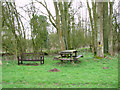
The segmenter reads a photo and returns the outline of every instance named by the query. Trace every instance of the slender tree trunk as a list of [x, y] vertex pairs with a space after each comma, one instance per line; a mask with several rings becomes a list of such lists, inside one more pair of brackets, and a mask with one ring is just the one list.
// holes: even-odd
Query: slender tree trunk
[[[88, 24], [87, 19], [87, 10], [86, 8], [86, 12], [85, 25], [85, 38], [88, 38], [87, 31], [87, 27], [88, 29], [87, 25], [88, 27], [87, 22]], [[88, 42], [89, 41], [85, 42], [85, 46], [86, 46]]]
[[74, 19], [74, 15], [72, 18], [72, 48], [75, 49], [75, 26]]
[[[91, 31], [90, 28], [91, 28], [90, 23], [89, 23], [89, 25], [88, 25], [88, 36], [90, 38], [91, 41], [91, 36], [93, 36], [91, 35]], [[92, 52], [92, 46], [91, 45], [92, 42], [90, 41], [90, 44], [89, 47], [90, 47], [90, 50]], [[90, 21], [89, 21], [90, 22]]]
[[71, 47], [70, 36], [70, 32], [71, 28], [70, 25], [71, 19], [70, 18], [70, 14], [68, 14], [68, 24], [67, 28], [68, 26], [67, 35], [67, 44], [69, 46], [67, 46], [69, 50]]
[[111, 55], [113, 55], [113, 32], [112, 19], [113, 7], [113, 2], [110, 2], [110, 10], [109, 23], [109, 36], [108, 40], [109, 46], [108, 53]]
[[[2, 42], [1, 32], [2, 30], [2, 2], [0, 0], [0, 42]], [[0, 76], [0, 82], [2, 85], [2, 59], [0, 59], [0, 73], [1, 71]], [[2, 53], [2, 44], [0, 44], [0, 53]], [[2, 90], [2, 86], [1, 84], [0, 89]], [[0, 57], [2, 57], [1, 54]]]
[[94, 43], [95, 39], [95, 34], [93, 26], [93, 21], [91, 13], [91, 9], [87, 0], [87, 5], [89, 13], [90, 20], [92, 33], [92, 50], [94, 57], [96, 54], [95, 45], [95, 41]]
[[66, 37], [67, 49], [69, 49], [70, 44], [70, 40], [68, 38], [70, 37], [69, 33], [70, 35], [69, 31], [68, 26], [69, 28], [69, 20], [70, 16], [68, 10], [69, 10], [69, 6], [67, 1], [66, 3], [64, 0], [64, 10], [65, 14], [64, 12], [65, 20], [65, 27]]
[[56, 13], [56, 23], [58, 30], [60, 38], [61, 50], [64, 50], [65, 49], [64, 46], [62, 34], [60, 24], [60, 18], [58, 9], [57, 2], [54, 2], [55, 9]]
[[67, 22], [65, 15], [66, 15], [66, 11], [64, 7], [63, 9], [63, 5], [62, 2], [59, 2], [59, 7], [61, 15], [61, 20], [62, 30], [61, 28], [62, 32], [62, 35], [64, 39], [65, 47], [66, 50], [67, 48], [67, 32], [66, 34], [67, 30], [66, 27], [67, 29], [66, 24], [67, 26], [66, 20]]
[[103, 9], [104, 7], [103, 12], [103, 32], [104, 46], [104, 53], [108, 53], [108, 32], [109, 28], [109, 24], [108, 20], [109, 22], [108, 11], [108, 2], [104, 2], [103, 5]]
[[97, 15], [96, 12], [97, 14], [96, 9], [96, 1], [95, 3], [93, 2], [92, 1], [92, 6], [93, 14], [94, 26], [94, 54], [96, 57], [97, 51]]
[[[1, 34], [2, 28], [2, 2], [0, 0], [0, 42], [2, 42], [2, 38]], [[2, 44], [0, 44], [0, 53], [2, 53]]]
[[103, 3], [102, 2], [98, 2], [97, 5], [97, 32], [98, 30], [97, 39], [97, 57], [102, 57], [103, 59], [104, 55], [104, 51], [103, 46], [104, 48], [103, 44], [104, 46], [103, 41]]
[[[120, 58], [120, 18], [120, 17], [118, 17], [118, 31], [119, 29], [118, 34], [118, 55], [119, 53], [118, 58]], [[119, 6], [118, 7], [118, 13], [120, 16], [120, 0], [118, 3]], [[119, 60], [118, 64], [119, 62], [120, 64], [120, 59]], [[120, 85], [120, 84], [119, 83], [119, 85]]]
[[115, 20], [113, 33], [113, 49], [114, 55], [118, 55], [118, 38], [119, 38], [117, 30], [118, 30], [118, 25], [116, 15], [114, 18]]

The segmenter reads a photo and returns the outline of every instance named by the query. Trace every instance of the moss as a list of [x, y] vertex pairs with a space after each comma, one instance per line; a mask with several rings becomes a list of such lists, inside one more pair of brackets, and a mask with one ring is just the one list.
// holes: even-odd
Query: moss
[[95, 56], [96, 59], [102, 59], [102, 57]]

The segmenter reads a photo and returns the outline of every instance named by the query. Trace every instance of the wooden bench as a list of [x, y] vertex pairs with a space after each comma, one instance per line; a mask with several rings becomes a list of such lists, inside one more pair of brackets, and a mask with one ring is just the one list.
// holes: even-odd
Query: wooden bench
[[23, 61], [40, 61], [42, 65], [43, 63], [44, 65], [44, 54], [42, 53], [23, 53], [19, 56], [17, 56], [18, 60], [18, 65], [20, 64], [20, 60], [22, 65], [23, 63]]

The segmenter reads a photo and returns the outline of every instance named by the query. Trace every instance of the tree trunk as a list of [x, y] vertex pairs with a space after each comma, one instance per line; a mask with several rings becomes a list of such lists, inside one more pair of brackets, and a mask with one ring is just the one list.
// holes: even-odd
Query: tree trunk
[[96, 55], [95, 51], [96, 53], [95, 49], [95, 45], [94, 40], [95, 42], [94, 38], [95, 40], [95, 35], [93, 25], [93, 21], [91, 13], [91, 9], [87, 0], [87, 5], [89, 13], [90, 20], [92, 33], [92, 51], [94, 56]]
[[116, 15], [114, 18], [115, 20], [113, 33], [113, 49], [114, 55], [118, 55], [118, 38], [119, 38], [117, 30], [118, 30], [118, 25]]
[[60, 38], [61, 50], [64, 50], [64, 46], [62, 34], [60, 24], [60, 18], [58, 9], [57, 2], [54, 2], [55, 9], [56, 13], [56, 24]]
[[[2, 38], [1, 34], [2, 28], [2, 2], [0, 0], [0, 42], [2, 42]], [[2, 53], [2, 44], [0, 44], [0, 53]]]
[[[118, 54], [120, 54], [120, 17], [118, 17], [118, 31], [119, 29], [118, 34]], [[119, 16], [120, 14], [120, 0], [118, 3], [119, 7], [118, 10]], [[117, 58], [120, 58], [120, 55], [118, 55], [119, 57]]]
[[94, 56], [96, 56], [97, 52], [97, 20], [96, 7], [96, 1], [94, 5], [94, 2], [92, 2], [93, 15], [94, 25], [94, 38], [93, 36], [94, 40]]
[[[64, 43], [65, 43], [65, 49], [67, 49], [67, 33], [66, 32], [67, 32], [67, 29], [66, 29], [67, 27], [66, 27], [67, 24], [66, 22], [67, 21], [65, 16], [66, 15], [66, 11], [65, 8], [63, 8], [63, 5], [62, 2], [59, 2], [59, 9], [60, 9], [60, 13], [61, 13], [61, 25], [62, 25], [62, 29], [61, 30], [62, 30], [62, 35], [64, 39]], [[66, 20], [66, 21], [65, 20]]]
[[109, 22], [108, 11], [108, 2], [104, 2], [103, 5], [103, 9], [104, 7], [103, 12], [103, 32], [104, 46], [104, 53], [108, 53], [108, 32], [109, 28], [109, 24], [108, 20]]
[[75, 49], [75, 26], [74, 19], [74, 15], [72, 18], [72, 48]]
[[103, 46], [104, 48], [103, 43], [103, 3], [101, 2], [97, 2], [97, 32], [98, 30], [97, 39], [97, 57], [99, 57], [103, 58], [104, 56], [104, 51]]
[[71, 19], [70, 18], [70, 14], [68, 14], [68, 24], [67, 28], [68, 26], [67, 35], [67, 43], [68, 47], [67, 45], [68, 49], [71, 49], [71, 45], [70, 38], [70, 32], [71, 28], [70, 25]]
[[113, 32], [112, 19], [113, 7], [113, 2], [110, 2], [110, 10], [109, 23], [109, 36], [108, 40], [109, 46], [108, 53], [111, 55], [113, 55]]

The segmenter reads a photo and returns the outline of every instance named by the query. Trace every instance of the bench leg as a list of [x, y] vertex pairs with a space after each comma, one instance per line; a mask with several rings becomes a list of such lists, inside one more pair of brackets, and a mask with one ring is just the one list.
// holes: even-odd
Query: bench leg
[[18, 59], [18, 66], [20, 64]]
[[20, 64], [19, 61], [19, 56], [17, 56], [18, 60], [18, 66]]
[[42, 64], [42, 61], [40, 61], [40, 64]]
[[23, 61], [21, 59], [21, 64], [23, 64]]
[[43, 63], [44, 65], [44, 61], [43, 59]]

